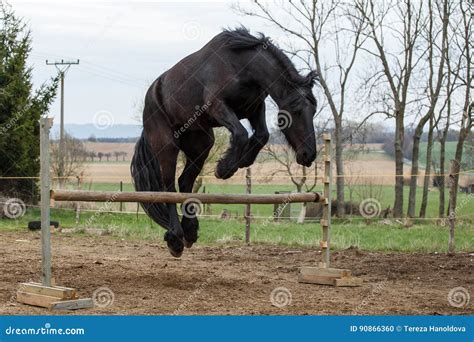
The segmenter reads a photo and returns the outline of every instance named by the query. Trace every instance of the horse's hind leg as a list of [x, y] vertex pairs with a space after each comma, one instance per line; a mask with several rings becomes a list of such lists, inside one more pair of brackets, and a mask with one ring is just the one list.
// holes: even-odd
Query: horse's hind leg
[[[186, 162], [184, 170], [178, 180], [178, 183], [180, 192], [192, 192], [193, 186], [196, 179], [199, 175], [214, 143], [214, 137], [212, 129], [198, 132], [186, 132], [180, 139], [180, 146], [186, 156]], [[197, 205], [191, 201], [192, 202], [182, 206], [182, 211], [183, 215], [181, 223], [184, 233], [184, 243], [187, 248], [189, 248], [197, 241], [198, 237], [199, 222], [197, 218], [193, 213], [196, 213], [195, 209], [189, 207], [192, 205]]]
[[[162, 180], [164, 188], [164, 191], [172, 192], [176, 192], [175, 182], [177, 158], [179, 151], [178, 146], [173, 142], [172, 137], [168, 141], [162, 140], [163, 142], [151, 139], [150, 143], [160, 164]], [[167, 206], [169, 217], [169, 226], [164, 238], [167, 243], [170, 253], [175, 257], [180, 257], [184, 249], [183, 238], [183, 230], [179, 221], [176, 205], [175, 203], [168, 203]], [[158, 135], [154, 134], [154, 137], [159, 136], [162, 138], [166, 135], [162, 132]]]

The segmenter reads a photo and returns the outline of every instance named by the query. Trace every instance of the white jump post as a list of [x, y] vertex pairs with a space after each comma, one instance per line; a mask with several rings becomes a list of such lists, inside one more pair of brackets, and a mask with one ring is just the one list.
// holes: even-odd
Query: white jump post
[[44, 307], [53, 310], [67, 310], [87, 308], [93, 307], [93, 302], [91, 298], [82, 299], [78, 299], [77, 293], [74, 288], [55, 286], [52, 279], [51, 235], [50, 218], [50, 193], [51, 189], [50, 170], [49, 133], [53, 123], [53, 118], [42, 117], [40, 120], [40, 165], [41, 222], [41, 240], [42, 270], [41, 283], [29, 282], [20, 284], [17, 291], [17, 301], [21, 303], [35, 306]]
[[362, 278], [353, 277], [350, 270], [342, 269], [330, 268], [330, 239], [331, 217], [331, 194], [332, 176], [331, 155], [332, 147], [330, 134], [323, 134], [324, 146], [324, 161], [323, 196], [322, 201], [323, 205], [322, 216], [320, 222], [322, 229], [322, 236], [320, 241], [321, 255], [321, 260], [317, 267], [302, 267], [299, 272], [298, 281], [302, 283], [320, 284], [324, 285], [341, 286], [360, 286], [362, 283]]

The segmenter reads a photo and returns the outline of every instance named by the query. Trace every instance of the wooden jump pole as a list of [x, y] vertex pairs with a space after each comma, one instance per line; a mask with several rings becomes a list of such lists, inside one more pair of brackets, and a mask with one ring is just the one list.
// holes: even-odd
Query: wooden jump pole
[[332, 176], [331, 155], [332, 147], [330, 134], [323, 134], [324, 148], [323, 163], [324, 161], [323, 195], [321, 199], [323, 206], [322, 216], [320, 222], [322, 230], [322, 236], [320, 241], [321, 255], [321, 260], [317, 267], [301, 267], [298, 276], [298, 282], [305, 283], [338, 286], [360, 286], [362, 283], [362, 278], [353, 277], [350, 270], [344, 269], [330, 268], [330, 239], [331, 217], [331, 194]]
[[66, 287], [54, 286], [52, 277], [51, 238], [50, 215], [50, 190], [51, 186], [50, 171], [50, 166], [49, 133], [53, 123], [53, 118], [42, 117], [39, 122], [40, 128], [40, 165], [41, 221], [41, 251], [42, 257], [41, 270], [41, 283], [30, 282], [26, 283], [21, 283], [18, 288], [16, 296], [18, 302], [29, 305], [43, 307], [52, 310], [68, 310], [90, 308], [94, 306], [92, 298], [78, 299], [77, 293], [75, 289]]
[[318, 193], [311, 193], [267, 194], [268, 195], [248, 194], [220, 194], [198, 193], [153, 192], [125, 192], [103, 191], [62, 190], [53, 190], [50, 194], [52, 201], [74, 201], [97, 202], [131, 202], [154, 203], [182, 203], [188, 200], [192, 200], [207, 204], [211, 203], [216, 204], [277, 204], [286, 203], [319, 202], [325, 199]]

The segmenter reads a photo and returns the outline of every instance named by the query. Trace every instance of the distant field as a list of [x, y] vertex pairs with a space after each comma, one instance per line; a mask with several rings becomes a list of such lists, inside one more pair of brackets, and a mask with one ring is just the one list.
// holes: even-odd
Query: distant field
[[[345, 172], [347, 176], [347, 183], [352, 184], [366, 184], [368, 183], [390, 185], [394, 183], [394, 161], [381, 150], [381, 144], [368, 144], [366, 147], [366, 153], [358, 153], [355, 157], [351, 156], [345, 163]], [[127, 152], [126, 162], [118, 161], [112, 156], [109, 162], [103, 161], [88, 162], [85, 166], [86, 167], [85, 174], [89, 181], [102, 183], [106, 182], [115, 183], [122, 181], [126, 183], [131, 182], [130, 175], [130, 159], [133, 154], [133, 150], [134, 144], [130, 143], [121, 144], [119, 143], [87, 143], [86, 147], [91, 150], [104, 152], [123, 151]], [[275, 171], [283, 167], [272, 160], [264, 162], [256, 163], [252, 166], [253, 179], [254, 183], [287, 184], [291, 183], [290, 179], [283, 173], [272, 176]], [[212, 176], [212, 166], [211, 171], [205, 177], [206, 182], [220, 185], [231, 184], [245, 184], [244, 170], [240, 170], [230, 179], [226, 181], [221, 181]], [[407, 165], [404, 172], [409, 173], [410, 169]], [[345, 150], [348, 159], [349, 150]], [[319, 168], [323, 164], [319, 161]], [[264, 160], [263, 156], [258, 160]], [[322, 169], [318, 170], [322, 175]]]
[[[445, 150], [446, 162], [446, 167], [449, 168], [449, 161], [454, 158], [457, 142], [453, 141], [448, 141], [450, 142], [446, 142]], [[426, 160], [426, 152], [427, 142], [420, 142], [420, 152], [419, 161], [424, 168]], [[439, 142], [435, 142], [433, 146], [432, 155], [433, 161], [439, 164], [440, 145]]]
[[[393, 186], [395, 177], [394, 162], [392, 158], [382, 151], [382, 144], [368, 144], [365, 148], [365, 152], [354, 155], [349, 149], [345, 151], [345, 181], [348, 189], [355, 185], [366, 185], [373, 184]], [[119, 184], [121, 180], [124, 183], [131, 183], [130, 168], [130, 159], [133, 155], [134, 143], [97, 143], [87, 142], [86, 146], [89, 150], [113, 153], [115, 151], [123, 151], [127, 153], [126, 161], [116, 161], [113, 155], [109, 162], [101, 161], [89, 162], [85, 164], [86, 187], [96, 183], [104, 183]], [[274, 185], [282, 189], [288, 186], [292, 188], [291, 181], [285, 172], [274, 174], [282, 166], [273, 161], [257, 162], [252, 167], [253, 184]], [[204, 183], [221, 188], [231, 185], [238, 185], [242, 190], [245, 183], [245, 174], [243, 169], [239, 170], [231, 179], [224, 181], [216, 179], [213, 175], [213, 166], [209, 165], [209, 172], [204, 175]], [[419, 173], [418, 186], [422, 185], [424, 173], [424, 159], [426, 155], [426, 143], [422, 143], [420, 147], [420, 165], [421, 169]], [[448, 164], [455, 151], [456, 142], [448, 142], [446, 148], [446, 155]], [[465, 185], [474, 175], [462, 174], [460, 183]], [[437, 160], [439, 152], [439, 144], [436, 143], [433, 154], [434, 160]], [[407, 179], [412, 167], [406, 163], [404, 170]], [[318, 164], [319, 168], [318, 173], [322, 175], [322, 164], [319, 160]], [[351, 147], [358, 150], [359, 146], [355, 145]], [[260, 161], [265, 160], [262, 153]], [[335, 169], [332, 174], [335, 175]]]
[[[84, 143], [87, 150], [98, 153], [100, 152], [105, 153], [112, 153], [112, 157], [110, 158], [110, 162], [115, 162], [116, 158], [113, 155], [114, 152], [126, 152], [127, 154], [124, 160], [128, 162], [132, 159], [135, 143], [113, 143], [93, 142], [88, 141]], [[105, 158], [104, 157], [102, 163], [106, 163]], [[119, 161], [122, 161], [122, 157], [119, 157]], [[98, 160], [96, 157], [96, 161], [98, 164]]]

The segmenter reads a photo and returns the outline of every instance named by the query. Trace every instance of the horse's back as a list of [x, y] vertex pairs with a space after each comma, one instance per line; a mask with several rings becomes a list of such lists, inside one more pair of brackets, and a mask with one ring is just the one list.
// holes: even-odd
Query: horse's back
[[[224, 100], [233, 107], [239, 118], [247, 117], [252, 110], [245, 104], [250, 103], [257, 106], [263, 93], [256, 85], [248, 81], [252, 77], [245, 70], [255, 51], [251, 49], [234, 50], [228, 45], [229, 39], [227, 32], [221, 32], [200, 49], [185, 57], [161, 75], [151, 86], [146, 97], [158, 106], [162, 106], [167, 113], [169, 125], [177, 127], [183, 125], [195, 114], [197, 106], [201, 107], [216, 97]], [[216, 126], [204, 111], [197, 119], [199, 125], [194, 125], [188, 129], [194, 130], [202, 126]]]

